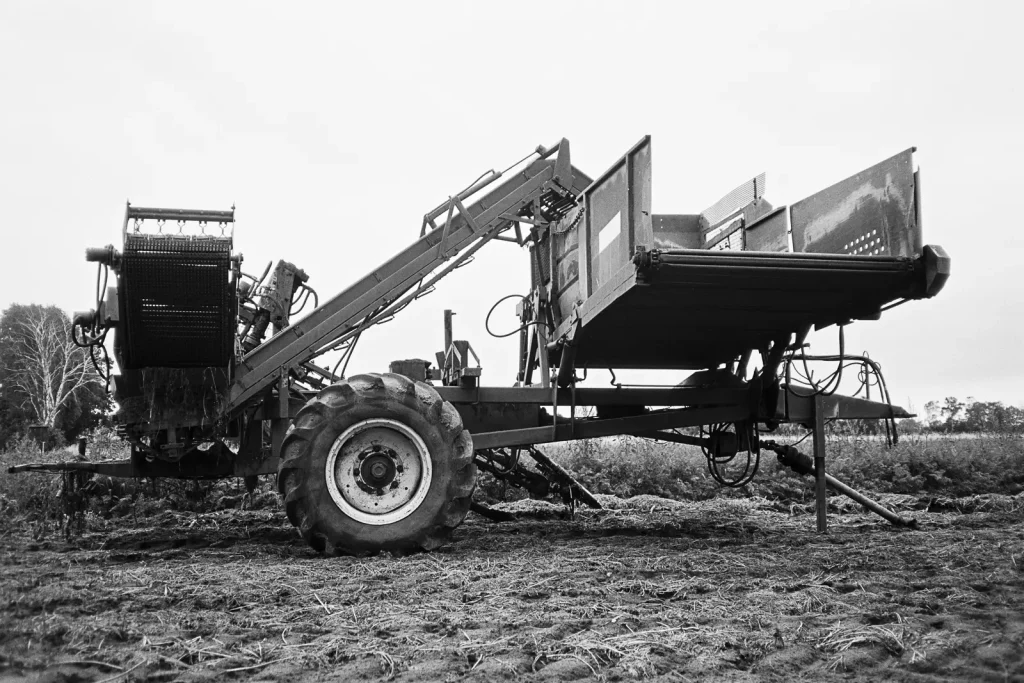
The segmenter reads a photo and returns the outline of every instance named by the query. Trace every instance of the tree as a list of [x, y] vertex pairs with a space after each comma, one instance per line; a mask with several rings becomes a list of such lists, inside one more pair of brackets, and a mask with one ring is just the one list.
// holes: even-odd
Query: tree
[[963, 425], [964, 431], [999, 433], [1019, 431], [1021, 426], [1022, 410], [1013, 406], [1006, 406], [1001, 402], [988, 402], [972, 401], [965, 407]]
[[957, 418], [964, 407], [964, 403], [953, 397], [947, 397], [944, 401], [943, 407], [941, 409], [941, 414], [945, 416], [945, 424], [947, 431], [952, 432], [956, 426]]
[[20, 410], [37, 423], [53, 428], [61, 426], [61, 420], [70, 409], [89, 403], [89, 396], [102, 381], [94, 368], [86, 350], [77, 346], [71, 338], [72, 323], [65, 312], [55, 306], [25, 305], [14, 304], [7, 309], [0, 320], [0, 357], [2, 364], [3, 397], [8, 404], [8, 409]]
[[66, 440], [70, 442], [80, 435], [101, 426], [113, 427], [112, 417], [115, 406], [110, 395], [107, 391], [103, 382], [91, 384], [75, 396], [75, 400], [67, 406], [60, 419], [60, 429], [63, 433]]
[[962, 402], [954, 397], [947, 397], [941, 404], [937, 401], [929, 401], [925, 407], [928, 418], [927, 429], [933, 432], [948, 432], [1015, 433], [1024, 432], [1024, 409], [997, 401], [978, 401], [971, 397]]

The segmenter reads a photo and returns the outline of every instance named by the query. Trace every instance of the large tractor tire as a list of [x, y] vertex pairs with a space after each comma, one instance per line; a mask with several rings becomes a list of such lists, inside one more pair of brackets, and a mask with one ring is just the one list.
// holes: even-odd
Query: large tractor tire
[[399, 554], [434, 549], [444, 544], [469, 511], [476, 480], [472, 440], [457, 411], [429, 385], [397, 374], [356, 375], [322, 391], [300, 410], [284, 440], [278, 475], [279, 490], [284, 497], [287, 516], [303, 537], [315, 550], [328, 555], [369, 555], [384, 550]]

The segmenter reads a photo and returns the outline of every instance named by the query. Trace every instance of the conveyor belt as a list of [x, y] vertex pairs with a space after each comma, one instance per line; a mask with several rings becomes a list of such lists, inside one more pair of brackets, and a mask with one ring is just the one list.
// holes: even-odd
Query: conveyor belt
[[920, 259], [803, 253], [721, 252], [698, 250], [676, 250], [657, 253], [646, 267], [627, 265], [587, 301], [581, 312], [582, 325], [576, 364], [589, 367], [702, 369], [729, 362], [748, 349], [766, 348], [772, 340], [787, 336], [810, 324], [818, 328], [848, 320], [877, 318], [883, 306], [902, 299], [923, 298], [936, 294], [947, 277], [949, 262], [942, 249], [928, 246]]

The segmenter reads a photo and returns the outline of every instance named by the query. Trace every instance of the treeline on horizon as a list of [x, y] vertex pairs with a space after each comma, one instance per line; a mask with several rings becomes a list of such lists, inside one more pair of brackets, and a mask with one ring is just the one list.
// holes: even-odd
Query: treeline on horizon
[[921, 431], [941, 433], [976, 433], [980, 432], [1001, 433], [1024, 433], [1024, 409], [997, 401], [979, 401], [970, 396], [965, 402], [953, 397], [947, 397], [942, 402], [932, 401], [926, 403], [924, 415], [914, 420], [904, 420], [903, 424], [914, 422], [920, 426]]
[[[899, 420], [897, 424], [898, 433], [906, 434], [1024, 434], [1024, 409], [997, 401], [979, 401], [969, 396], [965, 402], [955, 397], [948, 397], [940, 401], [931, 401], [925, 404], [924, 412], [915, 418]], [[885, 422], [881, 420], [842, 420], [828, 423], [827, 428], [830, 433], [844, 435], [880, 435], [885, 433]], [[782, 434], [802, 434], [807, 430], [804, 426], [796, 424], [786, 424], [779, 427], [778, 432]]]

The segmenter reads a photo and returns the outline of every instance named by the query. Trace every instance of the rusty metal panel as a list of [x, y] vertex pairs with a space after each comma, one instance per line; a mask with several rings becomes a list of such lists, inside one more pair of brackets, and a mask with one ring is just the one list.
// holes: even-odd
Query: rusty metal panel
[[741, 251], [745, 249], [745, 237], [743, 229], [744, 221], [742, 216], [714, 231], [715, 237], [708, 239], [707, 235], [712, 233], [705, 234], [705, 240], [704, 248], [708, 250], [723, 251]]
[[652, 179], [651, 178], [652, 166], [650, 137], [648, 136], [626, 156], [629, 170], [629, 187], [630, 205], [629, 222], [631, 227], [629, 249], [627, 257], [631, 259], [637, 245], [648, 247], [653, 243], [653, 230], [651, 212]]
[[652, 223], [653, 237], [652, 246], [656, 249], [700, 249], [702, 239], [699, 215], [656, 215], [652, 215]]
[[651, 191], [651, 162], [650, 137], [647, 136], [631, 149], [585, 191], [584, 198], [586, 210], [584, 221], [584, 235], [581, 239], [585, 249], [581, 254], [580, 272], [584, 285], [584, 296], [589, 297], [609, 281], [621, 267], [630, 261], [636, 245], [642, 243], [647, 247], [654, 241], [650, 217]]
[[791, 211], [793, 245], [796, 252], [845, 254], [899, 257], [916, 257], [921, 254], [922, 241], [915, 203], [915, 184], [912, 155], [913, 149], [909, 149], [807, 198], [793, 205]]
[[787, 214], [784, 207], [779, 207], [745, 228], [745, 250], [752, 251], [789, 252], [789, 245]]
[[614, 272], [615, 266], [623, 261], [628, 245], [628, 225], [623, 215], [627, 207], [627, 170], [623, 162], [612, 173], [604, 178], [599, 185], [587, 194], [588, 211], [586, 216], [589, 260], [587, 296], [592, 295]]
[[[461, 416], [464, 428], [474, 432], [501, 429], [503, 430], [536, 427], [540, 425], [540, 414], [539, 405], [533, 404], [507, 402], [487, 403], [478, 402], [470, 404], [459, 404], [455, 406]], [[548, 396], [552, 394], [549, 389]]]

